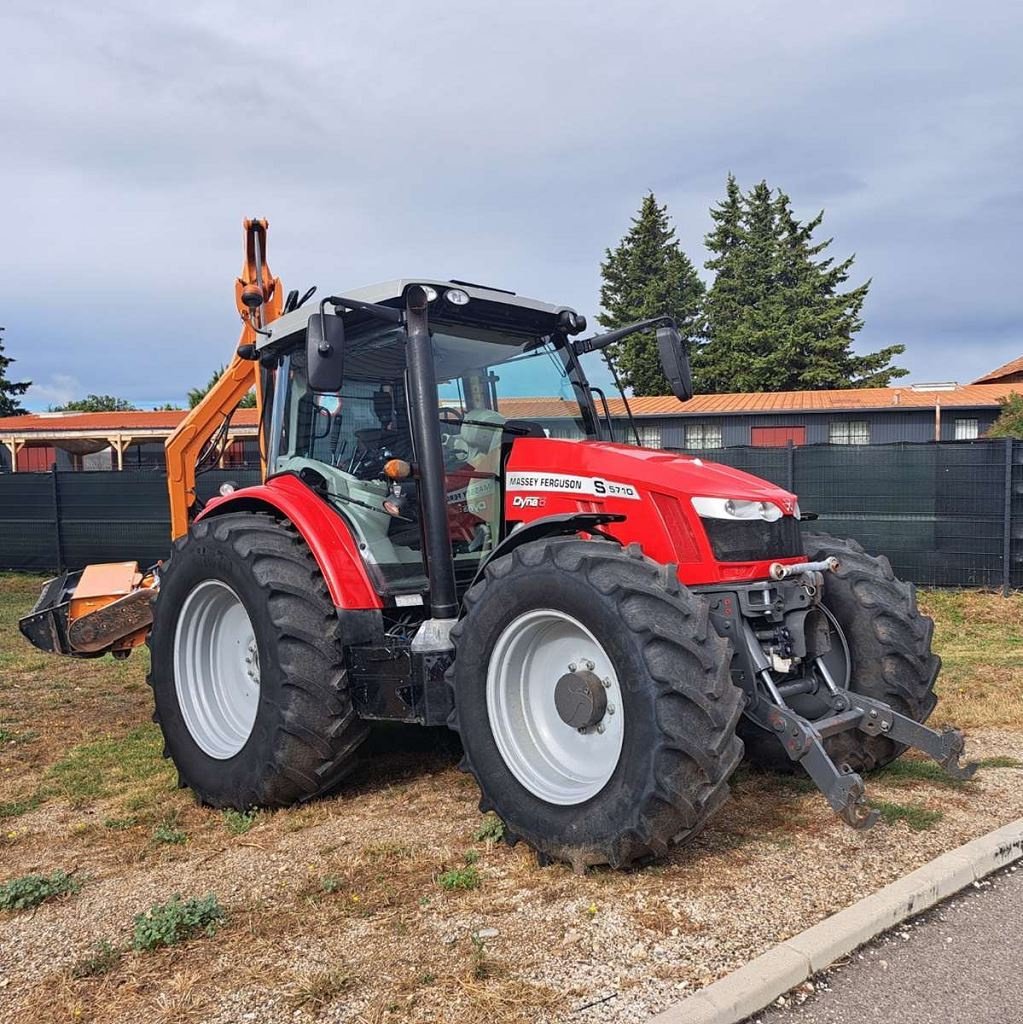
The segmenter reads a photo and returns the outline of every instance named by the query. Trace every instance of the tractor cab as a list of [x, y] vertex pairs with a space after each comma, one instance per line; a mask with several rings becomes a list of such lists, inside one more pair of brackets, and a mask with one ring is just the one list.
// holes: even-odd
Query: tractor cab
[[[450, 282], [432, 282], [420, 288], [427, 299], [432, 383], [425, 389], [410, 382], [408, 336], [404, 325], [381, 318], [404, 308], [412, 282], [398, 281], [350, 293], [362, 307], [308, 315], [298, 311], [275, 322], [259, 347], [266, 389], [264, 424], [267, 475], [294, 474], [316, 489], [347, 523], [382, 595], [425, 594], [429, 588], [424, 544], [418, 450], [430, 439], [417, 437], [412, 403], [424, 395], [422, 413], [436, 430], [442, 466], [447, 538], [458, 593], [466, 588], [503, 536], [501, 468], [513, 442], [520, 437], [596, 438], [611, 431], [609, 422], [599, 427], [591, 395], [566, 332], [583, 328], [586, 322], [573, 311], [489, 289]], [[323, 370], [318, 338], [336, 328], [337, 319], [344, 325], [330, 379], [316, 379]], [[521, 418], [520, 411], [541, 413]], [[315, 344], [310, 346], [310, 319]]]

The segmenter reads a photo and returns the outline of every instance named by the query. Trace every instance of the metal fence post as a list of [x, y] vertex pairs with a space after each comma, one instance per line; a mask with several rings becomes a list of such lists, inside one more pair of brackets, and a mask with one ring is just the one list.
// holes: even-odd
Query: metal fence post
[[795, 447], [791, 438], [787, 441], [786, 458], [786, 489], [790, 492], [794, 492], [795, 488], [794, 477], [794, 455]]
[[57, 562], [57, 572], [63, 572], [65, 567], [60, 494], [58, 478], [58, 472], [55, 464], [51, 467], [53, 508], [55, 527], [55, 542]]
[[1005, 455], [1004, 474], [1003, 541], [1003, 585], [1002, 590], [1003, 596], [1008, 597], [1011, 590], [1011, 549], [1012, 527], [1012, 499], [1013, 441], [1012, 437], [1005, 437], [1004, 442], [1004, 449]]

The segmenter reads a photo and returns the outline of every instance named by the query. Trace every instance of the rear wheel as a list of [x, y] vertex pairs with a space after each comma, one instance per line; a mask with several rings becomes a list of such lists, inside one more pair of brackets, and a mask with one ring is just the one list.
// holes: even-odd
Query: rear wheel
[[177, 543], [162, 572], [150, 639], [155, 716], [165, 737], [165, 752], [175, 761], [182, 784], [191, 787], [202, 802], [219, 807], [282, 806], [313, 797], [333, 787], [352, 767], [356, 750], [368, 732], [354, 711], [348, 686], [338, 619], [315, 561], [295, 527], [262, 514], [240, 513], [200, 521]]
[[[933, 691], [941, 660], [931, 652], [933, 621], [919, 612], [913, 585], [897, 579], [887, 558], [871, 556], [854, 540], [843, 540], [824, 534], [805, 534], [804, 539], [807, 558], [817, 561], [832, 557], [839, 559], [838, 572], [826, 573], [822, 598], [825, 610], [840, 629], [842, 636], [833, 638], [828, 667], [840, 686], [846, 680], [853, 691], [887, 703], [895, 710], [920, 722], [926, 721], [938, 701]], [[836, 764], [846, 764], [861, 774], [893, 761], [907, 748], [882, 735], [871, 737], [854, 729], [826, 739], [825, 746]], [[774, 736], [744, 718], [739, 730], [745, 741], [748, 758], [762, 766], [791, 771], [797, 768]], [[826, 701], [809, 701], [795, 708], [812, 719], [831, 713]]]
[[453, 632], [457, 656], [448, 676], [455, 692], [452, 724], [460, 733], [465, 755], [463, 767], [474, 775], [481, 789], [481, 810], [493, 810], [504, 820], [509, 840], [524, 839], [544, 857], [567, 860], [577, 869], [600, 863], [622, 866], [642, 857], [664, 854], [671, 844], [693, 836], [727, 797], [727, 779], [741, 758], [742, 746], [734, 731], [743, 698], [729, 678], [730, 647], [710, 627], [706, 601], [679, 585], [674, 566], [660, 566], [643, 556], [637, 544], [625, 549], [604, 541], [557, 538], [525, 544], [488, 566], [483, 578], [466, 594], [464, 617]]

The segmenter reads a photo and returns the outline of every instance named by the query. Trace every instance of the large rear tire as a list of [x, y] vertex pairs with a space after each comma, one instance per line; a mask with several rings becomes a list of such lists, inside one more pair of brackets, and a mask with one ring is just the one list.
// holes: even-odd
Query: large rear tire
[[181, 780], [205, 805], [240, 808], [284, 806], [309, 799], [333, 788], [354, 765], [355, 752], [369, 731], [353, 710], [338, 619], [318, 566], [297, 530], [289, 523], [261, 514], [239, 513], [198, 521], [179, 542], [162, 570], [150, 641], [155, 715], [165, 738], [165, 754], [173, 759]]
[[[850, 687], [855, 692], [887, 703], [897, 711], [923, 723], [938, 702], [933, 689], [941, 662], [932, 652], [933, 621], [919, 612], [913, 585], [896, 578], [887, 557], [868, 555], [857, 541], [810, 533], [804, 535], [806, 554], [813, 562], [835, 556], [839, 561], [839, 571], [825, 575], [823, 603], [834, 616], [846, 638], [849, 652]], [[846, 764], [860, 774], [892, 762], [907, 748], [882, 735], [871, 737], [858, 731], [848, 731], [826, 739], [825, 746], [836, 765]], [[750, 760], [762, 766], [785, 771], [793, 771], [799, 766], [788, 758], [777, 738], [744, 718], [739, 727]]]
[[474, 775], [481, 791], [480, 809], [495, 811], [505, 823], [508, 840], [524, 839], [544, 858], [567, 860], [577, 871], [594, 864], [626, 865], [694, 836], [728, 795], [728, 779], [742, 757], [742, 744], [734, 732], [744, 699], [729, 676], [730, 648], [709, 623], [707, 601], [680, 586], [674, 566], [661, 566], [644, 557], [637, 544], [625, 549], [605, 541], [558, 538], [527, 543], [491, 564], [465, 597], [465, 614], [453, 632], [457, 655], [449, 675], [455, 706], [450, 725], [459, 731], [465, 754], [463, 768]]

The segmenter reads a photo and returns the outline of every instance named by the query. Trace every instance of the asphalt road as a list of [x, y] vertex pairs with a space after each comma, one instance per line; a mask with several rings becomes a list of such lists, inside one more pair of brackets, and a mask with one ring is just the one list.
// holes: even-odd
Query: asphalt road
[[772, 1008], [750, 1018], [749, 1024], [992, 1024], [1023, 1024], [1023, 867], [1004, 870], [854, 953], [848, 962], [815, 978], [811, 995], [807, 985], [785, 996], [786, 1006]]

